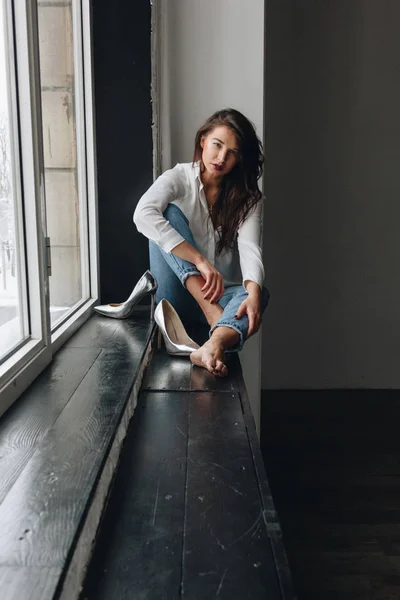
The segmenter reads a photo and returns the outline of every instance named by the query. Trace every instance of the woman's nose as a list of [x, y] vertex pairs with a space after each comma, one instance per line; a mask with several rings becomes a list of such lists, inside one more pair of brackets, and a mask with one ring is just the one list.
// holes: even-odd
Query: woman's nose
[[218, 155], [218, 159], [221, 163], [225, 162], [226, 155], [226, 151], [225, 149], [221, 149]]

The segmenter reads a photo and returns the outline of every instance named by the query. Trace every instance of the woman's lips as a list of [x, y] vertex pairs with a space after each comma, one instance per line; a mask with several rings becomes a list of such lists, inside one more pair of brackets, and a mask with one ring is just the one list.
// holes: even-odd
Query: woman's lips
[[221, 165], [213, 164], [214, 169], [218, 171], [222, 171], [223, 169], [223, 165]]

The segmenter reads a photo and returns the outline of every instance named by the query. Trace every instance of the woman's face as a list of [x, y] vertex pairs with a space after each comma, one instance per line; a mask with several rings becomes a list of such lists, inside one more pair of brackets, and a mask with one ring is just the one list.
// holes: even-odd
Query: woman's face
[[239, 145], [235, 134], [227, 126], [219, 126], [214, 128], [211, 132], [201, 138], [200, 144], [202, 148], [202, 159], [209, 178], [219, 181], [232, 170], [239, 160]]

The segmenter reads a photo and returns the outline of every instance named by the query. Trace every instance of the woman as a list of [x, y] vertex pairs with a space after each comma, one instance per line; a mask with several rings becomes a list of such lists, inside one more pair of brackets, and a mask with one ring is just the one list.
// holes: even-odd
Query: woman
[[190, 355], [191, 362], [219, 376], [226, 376], [225, 351], [240, 351], [245, 340], [256, 332], [261, 324], [261, 315], [268, 302], [268, 292], [263, 286], [264, 273], [261, 248], [262, 208], [262, 196], [257, 183], [262, 173], [263, 156], [262, 147], [253, 126], [243, 114], [233, 109], [224, 109], [213, 114], [196, 133], [193, 163], [178, 164], [160, 176], [141, 198], [134, 213], [134, 221], [138, 230], [150, 240], [150, 269], [157, 282], [156, 303], [165, 298], [170, 302], [183, 320], [206, 320], [210, 328], [210, 339]]

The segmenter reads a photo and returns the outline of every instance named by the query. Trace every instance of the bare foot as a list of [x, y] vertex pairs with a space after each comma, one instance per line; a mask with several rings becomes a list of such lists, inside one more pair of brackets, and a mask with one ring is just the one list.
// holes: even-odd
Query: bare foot
[[210, 339], [205, 344], [195, 351], [190, 354], [190, 359], [193, 364], [204, 368], [216, 376], [223, 377], [227, 376], [228, 372], [227, 366], [224, 362], [224, 346], [221, 344]]

